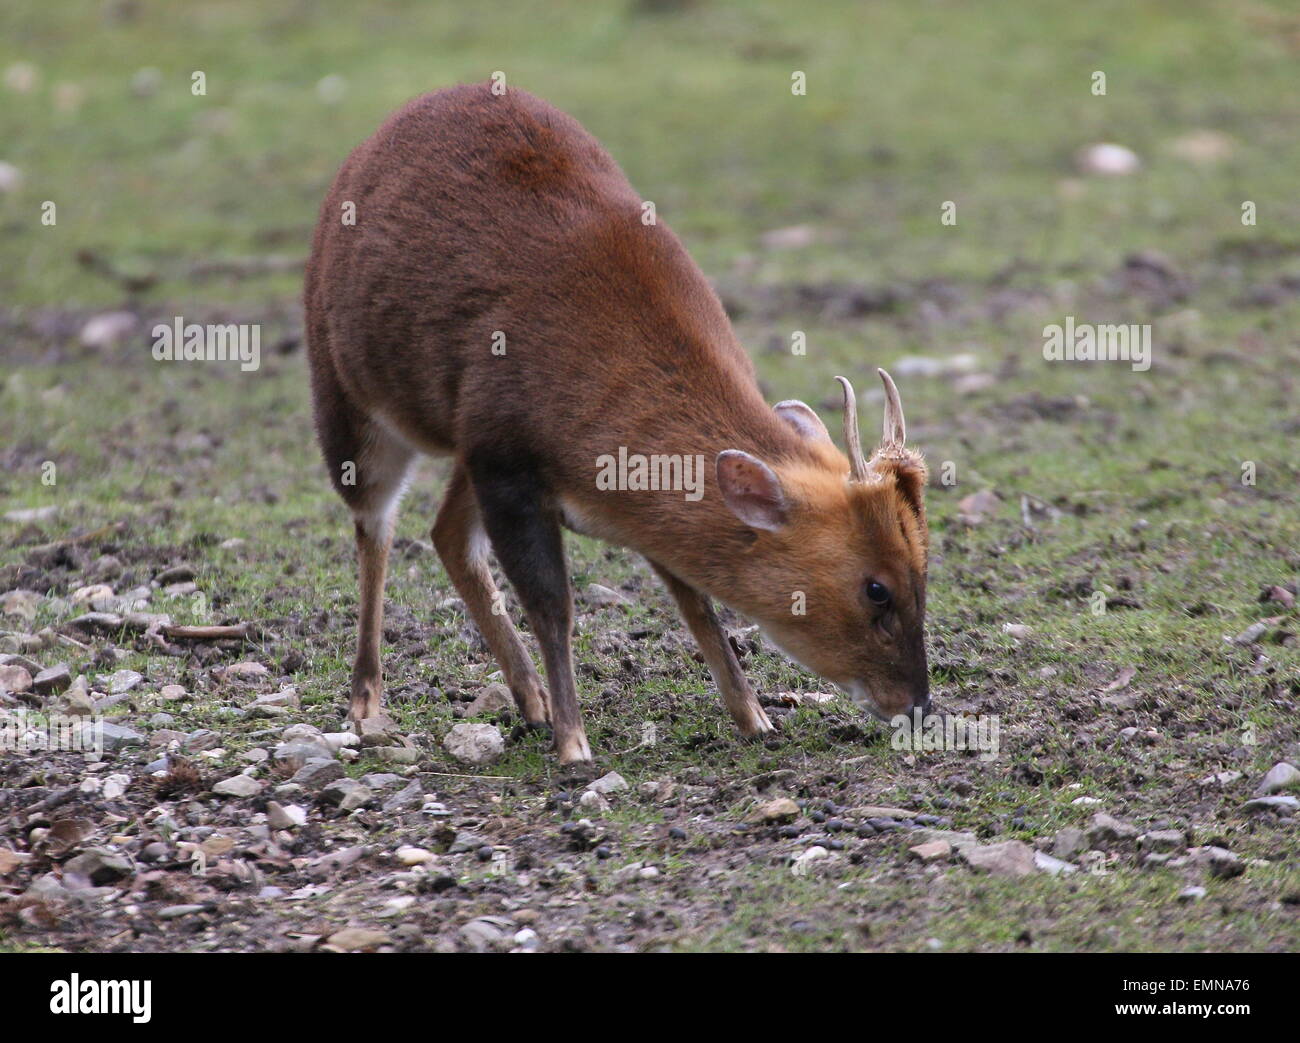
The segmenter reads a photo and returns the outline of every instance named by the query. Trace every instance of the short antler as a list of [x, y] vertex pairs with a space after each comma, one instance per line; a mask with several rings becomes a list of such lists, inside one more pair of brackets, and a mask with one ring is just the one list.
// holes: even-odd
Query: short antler
[[897, 387], [888, 373], [881, 368], [877, 369], [884, 386], [886, 398], [884, 413], [883, 433], [881, 449], [901, 449], [905, 443], [906, 435], [904, 416]]
[[864, 483], [870, 480], [867, 461], [863, 456], [856, 414], [856, 396], [850, 381], [841, 375], [836, 377], [842, 386], [844, 397], [844, 436], [851, 466], [850, 480], [855, 483]]

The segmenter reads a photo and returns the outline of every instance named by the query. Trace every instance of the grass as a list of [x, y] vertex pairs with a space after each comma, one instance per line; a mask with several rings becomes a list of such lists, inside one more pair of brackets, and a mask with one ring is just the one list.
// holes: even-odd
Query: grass
[[[727, 295], [771, 397], [830, 401], [836, 372], [867, 382], [872, 365], [970, 352], [994, 381], [969, 393], [947, 378], [899, 377], [913, 439], [958, 480], [929, 490], [933, 548], [929, 619], [936, 698], [944, 708], [1002, 715], [1004, 754], [988, 765], [952, 752], [900, 757], [876, 728], [841, 709], [797, 711], [772, 745], [741, 745], [657, 583], [632, 555], [571, 537], [574, 581], [626, 588], [635, 604], [584, 615], [577, 645], [590, 739], [603, 764], [633, 780], [688, 777], [723, 793], [706, 814], [716, 881], [692, 883], [693, 857], [663, 848], [653, 808], [614, 815], [624, 854], [657, 856], [692, 895], [656, 920], [654, 891], [623, 896], [658, 926], [648, 944], [682, 948], [1005, 948], [1010, 949], [1295, 948], [1296, 821], [1250, 818], [1239, 804], [1269, 765], [1300, 753], [1294, 715], [1300, 672], [1293, 615], [1255, 650], [1224, 641], [1280, 607], [1258, 603], [1260, 589], [1300, 575], [1294, 372], [1300, 357], [1295, 296], [1262, 307], [1251, 295], [1300, 274], [1294, 79], [1300, 20], [1285, 4], [1172, 3], [1056, 5], [694, 3], [664, 15], [632, 3], [460, 5], [319, 3], [273, 12], [243, 0], [197, 5], [41, 5], [20, 0], [0, 12], [0, 70], [29, 61], [38, 77], [26, 94], [0, 88], [0, 158], [23, 171], [23, 187], [0, 198], [0, 354], [0, 496], [6, 509], [57, 504], [55, 521], [0, 530], [0, 567], [24, 562], [32, 544], [122, 521], [123, 533], [97, 548], [124, 556], [137, 583], [169, 559], [195, 562], [212, 616], [260, 620], [274, 636], [254, 654], [269, 661], [305, 655], [295, 679], [311, 713], [332, 719], [351, 669], [355, 584], [348, 518], [326, 483], [312, 442], [302, 353], [266, 351], [257, 373], [153, 364], [141, 337], [101, 354], [77, 345], [76, 325], [36, 334], [39, 317], [127, 306], [147, 315], [246, 313], [264, 321], [263, 345], [297, 335], [297, 273], [196, 276], [200, 264], [305, 252], [319, 199], [343, 155], [401, 101], [423, 90], [501, 71], [578, 116], [606, 145]], [[1011, 882], [910, 866], [901, 839], [874, 841], [866, 861], [798, 879], [778, 855], [745, 864], [746, 841], [723, 827], [757, 797], [743, 780], [794, 769], [800, 796], [923, 805], [948, 798], [954, 828], [1031, 841], [1088, 819], [1081, 793], [1145, 825], [1167, 821], [1260, 862], [1189, 906], [1174, 871], [1117, 866], [1105, 874]], [[413, 541], [426, 541], [444, 471], [426, 463], [404, 508], [390, 584], [387, 681], [399, 723], [436, 741], [454, 721], [442, 692], [478, 687], [496, 667], [467, 641], [442, 567]], [[1041, 328], [1070, 314], [1080, 321], [1155, 323], [1153, 370], [1044, 363]], [[772, 295], [785, 286], [893, 286], [901, 303], [884, 314], [847, 318]], [[1077, 148], [1104, 139], [1133, 146], [1145, 164], [1132, 178], [1083, 178], [1072, 165]], [[493, 771], [550, 791], [565, 786], [540, 739], [515, 740]], [[1139, 249], [1161, 255], [1189, 286], [1183, 300], [1125, 286], [1121, 259]], [[759, 691], [817, 689], [821, 684], [765, 649], [744, 662]], [[1204, 129], [1229, 136], [1230, 155], [1207, 165], [1181, 159], [1170, 143]], [[194, 665], [135, 653], [123, 662], [159, 683], [200, 678]], [[960, 520], [960, 498], [987, 487], [1004, 497], [999, 512], [975, 528]], [[797, 223], [814, 228], [808, 247], [766, 249], [760, 234]], [[1107, 710], [1097, 694], [1128, 666], [1135, 708]], [[77, 261], [88, 250], [148, 286], [130, 291]], [[1246, 774], [1240, 793], [1209, 793], [1197, 780], [1228, 767]], [[1022, 494], [1055, 506], [1059, 518], [1021, 524]], [[229, 727], [212, 700], [188, 709], [189, 726]], [[808, 355], [779, 350], [794, 329], [808, 333]], [[152, 94], [131, 90], [142, 67], [160, 70]], [[1092, 612], [1092, 591], [1137, 604]], [[333, 103], [317, 87], [328, 75], [347, 84]], [[808, 96], [790, 95], [791, 71], [807, 72]], [[58, 203], [57, 226], [38, 223], [43, 200]], [[1241, 201], [1258, 204], [1258, 226], [1240, 224]], [[207, 96], [189, 93], [193, 70], [207, 72]], [[958, 203], [956, 227], [938, 221], [945, 199]], [[1095, 69], [1108, 74], [1106, 97], [1088, 91]], [[180, 622], [203, 614], [184, 601], [169, 608]], [[44, 461], [58, 465], [54, 487], [39, 482]], [[1032, 627], [1024, 640], [1001, 631], [1007, 621]], [[616, 863], [591, 872], [610, 891]], [[1120, 738], [1130, 724], [1156, 738]], [[639, 746], [648, 721], [659, 741]]]
[[[157, 277], [156, 296], [191, 304], [292, 292], [292, 275], [253, 285], [197, 287], [181, 273], [198, 261], [304, 250], [323, 189], [346, 152], [405, 98], [447, 83], [485, 79], [495, 71], [574, 113], [594, 131], [716, 276], [753, 251], [760, 231], [805, 221], [823, 226], [822, 242], [787, 255], [751, 257], [759, 281], [989, 274], [1016, 258], [1049, 265], [1098, 265], [1140, 245], [1197, 255], [1220, 240], [1241, 237], [1240, 204], [1252, 199], [1260, 212], [1258, 238], [1286, 239], [1300, 216], [1288, 174], [1300, 158], [1290, 127], [1297, 16], [1284, 4], [1117, 2], [1070, 11], [1016, 3], [995, 14], [953, 2], [928, 3], [917, 9], [833, 2], [795, 13], [776, 1], [748, 4], [699, 2], [677, 16], [648, 14], [637, 3], [499, 3], [487, 11], [403, 1], [361, 11], [341, 0], [268, 12], [235, 0], [181, 8], [166, 3], [45, 5], [19, 0], [0, 14], [0, 66], [35, 64], [37, 83], [27, 94], [9, 93], [0, 122], [7, 160], [26, 172], [25, 186], [5, 199], [0, 292], [17, 304], [111, 303], [117, 290], [76, 266], [77, 250], [100, 250], [126, 270]], [[1141, 178], [1080, 182], [1070, 160], [1080, 145], [1110, 139], [1139, 149], [1148, 168]], [[1193, 168], [1169, 152], [1170, 142], [1199, 129], [1232, 135], [1237, 150], [1222, 164]], [[155, 69], [156, 88], [142, 95], [132, 88], [140, 69]], [[955, 229], [939, 225], [940, 206], [951, 199], [959, 210]], [[58, 225], [40, 226], [40, 203], [59, 203]], [[327, 76], [345, 84], [339, 97], [317, 90]], [[1090, 92], [1096, 70], [1108, 73], [1105, 97]], [[790, 93], [794, 71], [807, 74], [807, 95]], [[194, 71], [206, 74], [206, 95], [192, 94]]]

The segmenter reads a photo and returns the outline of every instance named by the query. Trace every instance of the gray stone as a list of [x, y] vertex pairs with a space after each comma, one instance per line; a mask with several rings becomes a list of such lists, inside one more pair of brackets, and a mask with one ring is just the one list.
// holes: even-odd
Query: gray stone
[[296, 688], [291, 686], [274, 693], [269, 693], [258, 696], [250, 706], [255, 707], [295, 708], [299, 706], [299, 698]]
[[1180, 851], [1186, 846], [1186, 839], [1182, 831], [1170, 829], [1152, 831], [1139, 836], [1137, 841], [1139, 850], [1160, 853], [1171, 853]]
[[1300, 798], [1287, 795], [1272, 795], [1270, 796], [1258, 797], [1246, 802], [1244, 806], [1247, 810], [1266, 810], [1276, 812], [1284, 812], [1300, 810]]
[[290, 716], [293, 711], [291, 707], [271, 704], [254, 704], [242, 709], [242, 713], [250, 718], [273, 720]]
[[395, 721], [384, 715], [367, 718], [358, 722], [357, 727], [361, 748], [399, 745], [402, 738], [401, 732]]
[[123, 669], [115, 672], [105, 678], [101, 678], [101, 682], [105, 684], [108, 695], [119, 695], [127, 693], [138, 686], [143, 680], [143, 675], [133, 670]]
[[1256, 641], [1268, 631], [1272, 625], [1269, 621], [1260, 621], [1253, 624], [1237, 635], [1232, 639], [1233, 643], [1240, 645], [1248, 645]]
[[412, 746], [381, 746], [371, 747], [369, 752], [377, 757], [381, 762], [392, 765], [407, 765], [416, 763], [419, 759], [419, 751]]
[[615, 792], [623, 791], [629, 789], [629, 785], [621, 774], [612, 771], [590, 783], [589, 790], [605, 796]]
[[194, 580], [196, 574], [193, 568], [187, 564], [179, 564], [170, 567], [161, 572], [154, 578], [154, 582], [162, 587]]
[[295, 773], [290, 781], [309, 790], [317, 791], [335, 781], [344, 777], [344, 769], [336, 760], [315, 760], [309, 761]]
[[961, 852], [964, 848], [978, 846], [978, 839], [973, 832], [947, 830], [927, 827], [915, 831], [912, 836], [923, 842], [931, 842], [942, 841], [948, 843], [954, 851]]
[[70, 596], [69, 603], [75, 605], [91, 604], [92, 606], [98, 601], [113, 598], [114, 594], [113, 588], [107, 584], [93, 583], [76, 588]]
[[1025, 876], [1034, 873], [1037, 869], [1034, 851], [1026, 844], [1016, 839], [993, 844], [964, 848], [958, 853], [972, 868], [1001, 876]]
[[278, 744], [272, 755], [275, 762], [291, 770], [298, 771], [311, 760], [333, 760], [335, 756], [334, 752], [327, 744], [311, 742], [294, 742]]
[[0, 597], [0, 610], [6, 615], [14, 616], [29, 622], [35, 619], [38, 609], [45, 599], [43, 595], [35, 591], [24, 589], [16, 589], [7, 592]]
[[1067, 827], [1057, 832], [1053, 841], [1052, 854], [1059, 859], [1068, 860], [1085, 850], [1087, 846], [1083, 832], [1079, 829], [1072, 827]]
[[403, 789], [387, 798], [383, 803], [382, 808], [384, 812], [393, 813], [416, 810], [423, 806], [424, 800], [421, 784], [417, 781], [412, 781]]
[[0, 654], [0, 666], [17, 666], [22, 667], [34, 676], [43, 670], [41, 664], [21, 654]]
[[1282, 789], [1300, 788], [1300, 771], [1294, 766], [1286, 762], [1279, 762], [1268, 771], [1255, 791], [1253, 796], [1261, 797], [1276, 793]]
[[80, 341], [83, 346], [95, 349], [107, 348], [123, 341], [134, 332], [140, 321], [134, 313], [122, 310], [99, 313], [90, 317], [83, 325], [80, 332]]
[[619, 592], [609, 587], [594, 583], [588, 585], [583, 594], [583, 600], [588, 604], [594, 607], [624, 606], [630, 604], [629, 599]]
[[329, 747], [337, 756], [342, 749], [351, 749], [360, 745], [359, 737], [353, 732], [346, 731], [344, 732], [334, 732], [322, 734], [319, 740]]
[[164, 920], [175, 919], [203, 911], [204, 906], [199, 904], [182, 904], [163, 907], [158, 911], [157, 917]]
[[144, 846], [140, 853], [140, 860], [147, 863], [155, 863], [163, 860], [169, 856], [170, 852], [170, 848], [168, 844], [160, 841], [154, 841]]
[[93, 886], [104, 886], [130, 875], [133, 871], [133, 866], [129, 858], [122, 854], [105, 848], [91, 847], [63, 864], [64, 873], [85, 877]]
[[484, 916], [470, 921], [460, 928], [460, 936], [467, 946], [478, 953], [499, 949], [509, 944], [513, 937], [513, 922], [502, 917]]
[[65, 692], [71, 685], [73, 680], [69, 665], [65, 662], [40, 671], [33, 677], [32, 684], [33, 690], [42, 695], [51, 695]]
[[94, 701], [90, 695], [86, 678], [82, 675], [78, 675], [70, 687], [57, 701], [56, 705], [61, 712], [69, 716], [91, 716], [94, 712]]
[[264, 784], [248, 775], [241, 774], [216, 783], [212, 788], [213, 792], [223, 795], [244, 798], [251, 797], [263, 790]]
[[1139, 834], [1139, 828], [1104, 813], [1094, 814], [1087, 835], [1088, 843], [1095, 848], [1102, 848], [1111, 844], [1126, 844], [1135, 840]]
[[345, 811], [351, 811], [364, 806], [375, 799], [373, 790], [358, 781], [345, 777], [334, 780], [320, 789], [321, 799], [336, 806]]
[[172, 625], [172, 619], [169, 614], [138, 611], [131, 611], [124, 614], [123, 619], [123, 624], [126, 629], [143, 633]]
[[346, 951], [372, 951], [389, 943], [389, 936], [385, 931], [363, 928], [346, 928], [330, 935], [326, 940], [326, 944], [334, 948]]
[[793, 821], [800, 815], [800, 809], [797, 803], [792, 799], [783, 797], [766, 802], [754, 810], [747, 820], [757, 824], [773, 824]]
[[110, 709], [116, 706], [130, 703], [133, 698], [130, 693], [120, 693], [122, 694], [107, 696], [94, 700], [94, 713], [103, 715]]
[[282, 830], [296, 828], [305, 825], [307, 820], [307, 813], [302, 807], [292, 804], [285, 806], [272, 800], [267, 806], [267, 824], [271, 829]]
[[463, 723], [452, 726], [444, 742], [444, 748], [456, 760], [469, 765], [478, 766], [491, 764], [504, 753], [504, 739], [498, 729], [492, 725]]
[[941, 861], [947, 861], [951, 856], [953, 850], [951, 844], [945, 840], [933, 840], [909, 847], [909, 854], [923, 863], [931, 863]]
[[320, 729], [313, 725], [305, 723], [296, 723], [285, 728], [280, 735], [284, 743], [324, 743], [324, 736]]
[[448, 849], [449, 854], [458, 854], [472, 851], [489, 844], [488, 840], [480, 834], [469, 830], [458, 830], [455, 835], [451, 844]]
[[499, 683], [492, 683], [483, 688], [472, 702], [458, 711], [460, 716], [471, 717], [498, 713], [515, 708], [515, 701], [508, 687]]
[[27, 692], [31, 689], [33, 681], [32, 675], [25, 667], [17, 665], [5, 665], [0, 667], [0, 692], [19, 694]]
[[222, 673], [223, 679], [227, 681], [236, 681], [250, 683], [269, 676], [270, 671], [264, 664], [254, 661], [244, 661], [228, 666]]
[[1206, 896], [1207, 893], [1206, 888], [1198, 886], [1190, 886], [1180, 891], [1177, 897], [1179, 901], [1187, 903], [1198, 901]]
[[[129, 747], [142, 745], [145, 741], [143, 736], [128, 727], [107, 722], [99, 724], [105, 751], [116, 752]], [[95, 724], [88, 723], [84, 728], [95, 728]]]
[[55, 899], [62, 899], [68, 897], [68, 893], [62, 881], [53, 873], [46, 873], [34, 880], [23, 896], [42, 900]]
[[1068, 875], [1078, 871], [1078, 867], [1072, 863], [1055, 857], [1044, 852], [1035, 852], [1034, 859], [1037, 869], [1050, 875]]
[[1237, 855], [1229, 850], [1213, 846], [1206, 846], [1189, 849], [1188, 855], [1193, 864], [1206, 869], [1212, 877], [1225, 879], [1235, 877], [1245, 872], [1245, 865]]
[[93, 561], [89, 568], [85, 570], [85, 577], [88, 582], [101, 582], [115, 579], [122, 574], [124, 567], [120, 559], [112, 555], [102, 555]]
[[377, 791], [387, 789], [402, 782], [402, 776], [392, 773], [367, 773], [361, 777], [360, 781]]
[[[0, 653], [10, 654], [26, 652], [39, 652], [55, 643], [57, 639], [52, 630], [47, 628], [38, 634], [26, 634], [18, 632], [0, 631]], [[79, 650], [86, 651], [86, 647], [82, 646]], [[73, 641], [70, 637], [66, 641]]]
[[124, 622], [123, 617], [117, 613], [91, 612], [77, 617], [69, 621], [67, 625], [84, 631], [96, 633], [114, 633], [122, 629]]

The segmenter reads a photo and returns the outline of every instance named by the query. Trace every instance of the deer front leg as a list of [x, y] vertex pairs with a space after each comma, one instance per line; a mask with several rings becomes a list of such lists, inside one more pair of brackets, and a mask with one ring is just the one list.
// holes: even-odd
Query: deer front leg
[[527, 722], [534, 727], [545, 727], [551, 722], [548, 695], [516, 628], [506, 614], [486, 559], [487, 543], [482, 530], [482, 520], [465, 467], [458, 463], [454, 470], [432, 532], [433, 542], [448, 574], [501, 668], [518, 707]]
[[529, 458], [472, 457], [467, 464], [483, 522], [502, 570], [515, 589], [541, 649], [547, 676], [555, 748], [562, 765], [591, 761], [591, 755], [582, 719], [572, 661], [571, 633], [573, 614], [572, 598], [558, 515], [538, 475], [539, 470]]
[[652, 560], [651, 565], [667, 586], [696, 641], [726, 705], [742, 735], [748, 738], [756, 738], [772, 732], [774, 728], [750, 687], [728, 638], [719, 621], [708, 597], [682, 581]]

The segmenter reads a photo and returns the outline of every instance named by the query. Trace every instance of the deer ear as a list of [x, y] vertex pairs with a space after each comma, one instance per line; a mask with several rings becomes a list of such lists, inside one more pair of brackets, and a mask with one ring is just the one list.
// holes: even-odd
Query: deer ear
[[877, 457], [872, 464], [874, 470], [882, 476], [888, 474], [894, 477], [895, 487], [903, 501], [913, 512], [923, 527], [926, 523], [924, 493], [928, 480], [928, 469], [920, 453], [910, 450], [903, 450], [886, 457]]
[[826, 427], [814, 410], [802, 401], [794, 400], [788, 400], [777, 403], [773, 408], [774, 412], [803, 438], [809, 441], [823, 441], [829, 444], [834, 444]]
[[767, 531], [776, 531], [785, 525], [788, 515], [787, 503], [779, 478], [765, 462], [740, 450], [726, 450], [719, 454], [716, 461], [717, 480], [725, 503], [736, 517], [750, 527]]

